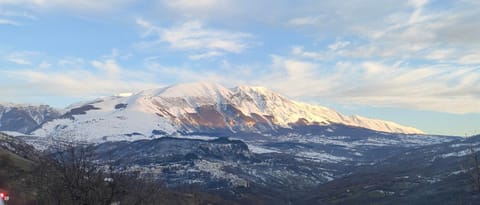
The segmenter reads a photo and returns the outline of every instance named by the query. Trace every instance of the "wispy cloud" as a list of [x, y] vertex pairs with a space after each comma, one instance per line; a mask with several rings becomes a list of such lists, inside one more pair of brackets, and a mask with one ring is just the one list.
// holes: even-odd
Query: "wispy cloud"
[[336, 50], [338, 50], [346, 47], [351, 43], [348, 41], [336, 41], [335, 43], [328, 45], [328, 48], [335, 51]]
[[[2, 81], [0, 85], [3, 89], [9, 90], [9, 92], [0, 94], [0, 96], [13, 94], [17, 97], [29, 97], [33, 98], [43, 96], [57, 96], [78, 98], [102, 96], [125, 92], [133, 92], [146, 89], [154, 88], [160, 86], [155, 80], [151, 73], [129, 69], [122, 67], [115, 58], [99, 58], [88, 62], [82, 58], [74, 57], [66, 57], [58, 59], [54, 65], [44, 60], [38, 64], [34, 61], [18, 58], [11, 58], [22, 67], [14, 69], [0, 69], [0, 76], [2, 76]], [[11, 57], [23, 56], [21, 52], [19, 55], [12, 55]]]
[[62, 67], [79, 68], [84, 67], [85, 65], [85, 59], [78, 57], [63, 57], [57, 60], [57, 62], [58, 66]]
[[249, 37], [249, 34], [231, 32], [219, 30], [209, 29], [205, 29], [201, 23], [196, 21], [193, 21], [182, 24], [181, 26], [167, 29], [164, 29], [160, 38], [163, 41], [169, 43], [171, 47], [179, 49], [192, 49], [199, 50], [203, 49], [208, 50], [217, 50], [227, 52], [238, 53], [242, 51], [247, 47], [246, 43], [242, 42], [243, 39]]
[[0, 10], [0, 16], [7, 17], [15, 17], [24, 18], [32, 20], [36, 20], [38, 18], [33, 15], [32, 14], [25, 11], [21, 12], [17, 11], [4, 10]]
[[46, 61], [43, 61], [37, 66], [41, 69], [47, 69], [51, 67], [53, 65], [51, 64], [50, 63]]
[[[97, 73], [86, 70], [80, 70], [78, 69], [60, 72], [51, 70], [49, 71], [42, 71], [31, 69], [24, 69], [20, 70], [10, 70], [0, 71], [1, 74], [22, 82], [22, 84], [15, 83], [5, 84], [1, 87], [12, 91], [16, 91], [18, 97], [24, 95], [30, 95], [31, 97], [40, 96], [55, 96], [72, 97], [99, 96], [112, 95], [116, 93], [128, 92], [160, 86], [157, 84], [140, 81], [136, 81], [121, 79], [114, 79], [107, 75], [99, 75]], [[29, 92], [25, 92], [24, 87], [30, 87]]]
[[71, 1], [65, 0], [1, 0], [0, 5], [21, 7], [22, 8], [27, 8], [31, 10], [42, 9], [60, 9], [60, 10], [64, 9], [82, 11], [105, 11], [117, 9], [122, 7], [128, 5], [134, 1], [132, 0], [103, 0], [99, 1], [93, 0]]
[[292, 48], [292, 54], [299, 57], [311, 59], [318, 60], [325, 60], [328, 58], [329, 54], [328, 52], [319, 52], [305, 51], [305, 49], [301, 46], [296, 46]]
[[465, 9], [466, 4], [459, 7], [465, 8], [460, 12], [455, 4], [451, 10], [434, 10], [428, 7], [430, 1], [422, 0], [413, 0], [408, 2], [411, 7], [411, 11], [406, 13], [401, 13], [397, 12], [386, 16], [387, 21], [380, 27], [358, 26], [353, 29], [358, 36], [367, 39], [362, 45], [345, 54], [351, 54], [356, 57], [361, 53], [365, 54], [368, 50], [370, 57], [387, 57], [393, 59], [416, 60], [414, 59], [437, 60], [470, 64], [479, 63], [468, 59], [473, 59], [480, 42], [473, 37], [480, 35], [479, 22], [474, 20], [476, 16], [480, 15], [480, 9], [473, 7]]
[[476, 54], [468, 54], [464, 56], [460, 57], [459, 62], [461, 64], [480, 64], [480, 54], [474, 53]]
[[224, 54], [220, 52], [216, 51], [210, 51], [210, 52], [198, 54], [192, 55], [189, 56], [190, 59], [194, 60], [198, 60], [206, 58], [210, 58], [219, 56], [223, 56]]
[[350, 63], [338, 63], [334, 67], [326, 68], [318, 63], [286, 57], [275, 56], [273, 65], [277, 69], [272, 70], [273, 74], [262, 80], [268, 86], [292, 96], [306, 98], [335, 100], [339, 103], [373, 105], [391, 107], [398, 107], [414, 109], [456, 113], [480, 113], [478, 106], [479, 97], [480, 72], [479, 68], [465, 67], [451, 67], [438, 65], [430, 66], [412, 66], [370, 61], [366, 61], [359, 65]]
[[323, 17], [319, 16], [309, 16], [305, 17], [299, 17], [291, 19], [288, 22], [289, 24], [297, 26], [308, 26], [315, 25], [321, 23], [321, 21]]
[[7, 19], [1, 19], [0, 17], [0, 26], [1, 24], [6, 25], [10, 25], [17, 26], [22, 25], [18, 22], [13, 20]]
[[108, 59], [103, 61], [95, 60], [91, 62], [92, 66], [100, 70], [107, 75], [109, 79], [112, 79], [117, 77], [122, 71], [123, 70], [114, 59]]
[[[271, 65], [266, 67], [261, 73], [258, 66], [248, 65], [241, 67], [227, 66], [222, 69], [205, 71], [197, 69], [163, 66], [157, 63], [152, 63], [147, 66], [153, 71], [167, 75], [180, 82], [206, 80], [218, 82], [227, 85], [233, 85], [244, 84], [265, 86], [290, 97], [312, 101], [326, 100], [340, 104], [391, 107], [454, 113], [480, 113], [478, 105], [480, 88], [480, 69], [473, 67], [453, 67], [445, 65], [431, 65], [427, 66], [402, 64], [397, 62], [370, 61], [368, 60], [360, 62], [339, 61], [334, 66], [326, 66], [321, 62], [296, 55], [290, 56], [283, 56], [273, 55]], [[243, 70], [249, 70], [254, 72], [240, 72]]]
[[32, 65], [34, 60], [40, 55], [41, 55], [41, 53], [32, 51], [15, 51], [17, 52], [13, 52], [5, 56], [5, 59], [10, 62], [12, 62], [19, 65]]
[[210, 8], [215, 6], [221, 3], [224, 0], [184, 0], [168, 1], [168, 0], [164, 2], [169, 6], [178, 9], [195, 9]]
[[[21, 26], [22, 24], [21, 22], [25, 20], [36, 20], [36, 17], [29, 13], [25, 12], [21, 12], [8, 10], [4, 10], [0, 9], [0, 25], [2, 25]], [[1, 1], [0, 4], [1, 6]]]
[[143, 47], [148, 47], [157, 46], [162, 43], [167, 44], [170, 48], [189, 52], [194, 51], [195, 53], [191, 54], [190, 58], [197, 60], [202, 58], [220, 56], [226, 53], [240, 53], [249, 47], [247, 40], [252, 37], [250, 34], [239, 32], [234, 32], [217, 29], [205, 28], [201, 22], [195, 21], [190, 21], [174, 27], [166, 28], [158, 27], [143, 19], [140, 18], [136, 20], [138, 25], [144, 28], [143, 37], [154, 36], [155, 40], [142, 42]]
[[228, 62], [224, 61], [214, 69], [197, 68], [185, 66], [170, 66], [162, 64], [162, 62], [155, 58], [149, 58], [145, 60], [144, 65], [147, 69], [149, 73], [155, 73], [162, 77], [158, 79], [164, 82], [168, 82], [174, 79], [174, 82], [184, 82], [207, 81], [220, 83], [226, 86], [233, 86], [247, 84], [255, 81], [260, 76], [254, 76], [260, 74], [256, 71], [258, 67], [250, 65], [232, 65]]
[[[335, 0], [297, 2], [269, 0], [262, 1], [202, 0], [155, 1], [151, 4], [127, 0], [114, 1], [12, 0], [0, 0], [0, 6], [22, 12], [0, 12], [0, 24], [23, 25], [25, 19], [33, 20], [55, 12], [59, 14], [81, 13], [83, 17], [91, 13], [102, 14], [111, 11], [122, 11], [118, 18], [114, 15], [116, 26], [134, 18], [140, 14], [146, 18], [136, 18], [135, 25], [127, 24], [126, 33], [140, 27], [140, 39], [127, 39], [127, 45], [114, 45], [123, 48], [128, 47], [131, 42], [142, 41], [130, 48], [136, 59], [124, 64], [115, 52], [109, 56], [93, 59], [86, 54], [75, 57], [62, 57], [51, 59], [41, 59], [19, 53], [4, 54], [2, 59], [26, 69], [15, 72], [9, 69], [10, 75], [42, 85], [46, 90], [61, 89], [61, 83], [41, 82], [43, 72], [64, 83], [64, 87], [80, 93], [96, 94], [101, 88], [108, 92], [114, 92], [125, 85], [140, 88], [157, 85], [151, 76], [171, 76], [171, 79], [158, 81], [169, 83], [210, 79], [219, 82], [229, 84], [250, 84], [263, 85], [297, 98], [332, 99], [339, 103], [365, 104], [373, 106], [387, 106], [461, 113], [480, 112], [475, 103], [479, 101], [478, 91], [480, 58], [478, 54], [480, 30], [480, 8], [477, 1], [437, 1], [419, 0], [401, 1], [355, 0], [348, 4], [340, 3]], [[133, 72], [135, 68], [145, 66], [136, 64], [149, 55], [163, 56], [156, 63], [148, 62], [145, 70]], [[256, 39], [265, 43], [260, 46], [255, 44]], [[80, 80], [79, 73], [87, 77]], [[57, 88], [47, 88], [47, 83]], [[126, 5], [135, 5], [129, 10]]]

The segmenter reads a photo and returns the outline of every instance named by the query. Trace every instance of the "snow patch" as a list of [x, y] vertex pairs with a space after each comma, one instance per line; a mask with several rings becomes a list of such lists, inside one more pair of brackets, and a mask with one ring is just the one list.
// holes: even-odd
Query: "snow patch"
[[251, 152], [259, 154], [268, 153], [280, 153], [279, 151], [263, 147], [254, 145], [248, 144], [248, 147]]

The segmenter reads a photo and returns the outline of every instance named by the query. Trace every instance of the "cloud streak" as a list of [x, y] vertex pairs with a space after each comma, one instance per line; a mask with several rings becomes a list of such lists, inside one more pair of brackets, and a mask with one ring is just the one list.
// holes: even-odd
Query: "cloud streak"
[[360, 63], [344, 62], [338, 62], [333, 66], [324, 66], [321, 62], [310, 60], [297, 56], [282, 56], [274, 55], [270, 65], [264, 72], [239, 72], [250, 67], [249, 71], [260, 69], [256, 66], [247, 66], [242, 67], [228, 66], [223, 68], [227, 70], [205, 72], [201, 70], [162, 66], [158, 63], [150, 64], [154, 71], [168, 75], [182, 82], [206, 80], [217, 82], [232, 86], [244, 84], [251, 85], [259, 85], [267, 87], [293, 98], [311, 101], [329, 101], [347, 105], [360, 105], [414, 109], [453, 113], [457, 114], [474, 113], [480, 113], [478, 102], [480, 98], [480, 69], [473, 67], [452, 67], [444, 65], [418, 66], [411, 66], [407, 64], [392, 63], [377, 61], [365, 61]]
[[87, 11], [91, 10], [98, 11], [104, 11], [122, 7], [131, 4], [134, 0], [100, 0], [102, 1], [92, 0], [73, 1], [65, 0], [0, 0], [0, 5], [9, 6], [14, 6], [23, 8], [27, 8], [32, 10], [43, 9], [51, 9], [56, 10], [56, 9], [60, 10], [64, 9], [82, 11]]
[[41, 54], [42, 53], [31, 51], [17, 51], [9, 54], [4, 57], [7, 61], [14, 63], [18, 65], [32, 65], [33, 63], [32, 61], [36, 60]]
[[[50, 59], [40, 59], [20, 53], [13, 52], [2, 57], [11, 65], [18, 66], [19, 70], [1, 70], [2, 74], [27, 82], [29, 86], [38, 85], [51, 93], [66, 94], [70, 91], [90, 95], [122, 91], [130, 87], [139, 89], [160, 84], [202, 80], [211, 80], [229, 85], [238, 84], [250, 84], [266, 86], [292, 97], [314, 101], [326, 99], [341, 103], [405, 108], [456, 113], [480, 113], [476, 105], [480, 99], [479, 92], [480, 58], [478, 54], [480, 30], [480, 8], [476, 1], [438, 1], [416, 0], [405, 1], [387, 0], [380, 2], [376, 0], [353, 0], [346, 4], [335, 0], [294, 2], [267, 0], [263, 1], [201, 0], [156, 1], [151, 4], [139, 3], [128, 0], [116, 1], [97, 1], [89, 0], [76, 2], [57, 0], [0, 0], [0, 5], [8, 9], [27, 12], [0, 12], [0, 24], [9, 25], [23, 25], [25, 19], [40, 20], [50, 12], [82, 14], [81, 16], [96, 15], [112, 11], [122, 11], [115, 24], [129, 25], [125, 30], [133, 33], [134, 39], [126, 39], [126, 43], [119, 46], [135, 58], [126, 64], [113, 56], [86, 60], [88, 55]], [[160, 56], [155, 62], [147, 60], [151, 55]], [[56, 82], [43, 82], [49, 74]], [[80, 73], [86, 77], [79, 80]], [[113, 48], [99, 48], [106, 51]], [[252, 41], [262, 41], [261, 45]], [[126, 7], [133, 4], [132, 10]], [[157, 81], [151, 76], [160, 77]]]
[[[157, 87], [161, 85], [154, 81], [151, 74], [141, 71], [134, 71], [121, 67], [115, 59], [103, 59], [93, 60], [87, 65], [83, 59], [72, 58], [60, 59], [57, 64], [53, 65], [46, 63], [39, 64], [48, 64], [43, 67], [30, 64], [23, 64], [27, 68], [11, 69], [0, 69], [0, 75], [3, 76], [3, 82], [0, 82], [2, 89], [14, 91], [16, 97], [32, 97], [56, 96], [77, 98], [107, 96], [112, 95], [116, 93], [131, 92]], [[13, 93], [1, 93], [8, 96]]]
[[312, 99], [324, 99], [333, 100], [343, 104], [358, 104], [391, 107], [397, 107], [464, 114], [465, 113], [480, 113], [478, 105], [480, 89], [480, 69], [470, 67], [454, 68], [446, 66], [439, 66], [411, 67], [407, 65], [393, 65], [380, 62], [364, 62], [360, 65], [349, 63], [339, 63], [333, 68], [325, 68], [318, 63], [281, 57], [276, 57], [274, 65], [278, 74], [267, 77], [263, 80], [267, 86], [277, 89], [291, 96]]
[[190, 58], [196, 60], [204, 58], [220, 56], [230, 53], [241, 53], [250, 46], [246, 41], [253, 36], [249, 34], [240, 32], [233, 32], [224, 30], [205, 28], [201, 22], [195, 21], [190, 21], [174, 27], [166, 28], [158, 27], [143, 19], [139, 18], [135, 22], [144, 29], [142, 35], [144, 38], [153, 36], [154, 40], [152, 41], [144, 41], [141, 43], [142, 47], [153, 47], [158, 46], [163, 43], [167, 44], [171, 49], [186, 51], [194, 51], [195, 53], [190, 55]]

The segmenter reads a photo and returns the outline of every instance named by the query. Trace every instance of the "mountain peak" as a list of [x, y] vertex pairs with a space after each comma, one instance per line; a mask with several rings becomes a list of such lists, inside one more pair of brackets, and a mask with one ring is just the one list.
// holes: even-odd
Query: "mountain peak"
[[183, 83], [177, 84], [158, 90], [155, 96], [168, 97], [205, 97], [210, 96], [226, 95], [230, 94], [230, 90], [217, 83], [207, 82], [196, 82], [194, 83]]
[[327, 126], [333, 124], [340, 124], [365, 128], [378, 131], [412, 134], [424, 133], [417, 129], [400, 125], [392, 122], [365, 118], [357, 116], [350, 117], [324, 107], [293, 101], [264, 87], [252, 86], [240, 86], [228, 89], [216, 83], [205, 82], [177, 84], [163, 88], [143, 91], [132, 96], [103, 98], [71, 109], [73, 114], [70, 121], [64, 119], [50, 122], [43, 126], [42, 131], [36, 132], [40, 135], [47, 135], [56, 129], [64, 127], [80, 133], [80, 135], [88, 135], [95, 139], [99, 136], [109, 136], [114, 138], [126, 134], [136, 133], [135, 136], [148, 137], [157, 133], [165, 133], [169, 134], [180, 133], [233, 133], [237, 132], [256, 133], [264, 133], [274, 132], [281, 128], [290, 128], [294, 129], [300, 125], [318, 125]]
[[246, 91], [263, 92], [273, 92], [268, 89], [268, 88], [260, 86], [254, 86], [240, 85], [242, 86], [238, 86], [231, 89], [233, 90], [237, 90], [239, 91], [241, 90]]

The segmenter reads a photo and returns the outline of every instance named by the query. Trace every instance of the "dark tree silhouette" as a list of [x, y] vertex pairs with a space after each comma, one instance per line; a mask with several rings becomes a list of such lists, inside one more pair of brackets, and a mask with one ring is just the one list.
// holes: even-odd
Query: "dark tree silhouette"
[[119, 173], [115, 172], [114, 167], [107, 164], [96, 161], [94, 155], [94, 147], [90, 145], [75, 145], [71, 144], [67, 145], [63, 144], [59, 150], [49, 157], [43, 158], [41, 162], [36, 168], [36, 182], [39, 188], [38, 195], [39, 204], [58, 204], [87, 205], [109, 205], [121, 202], [121, 204], [153, 204], [161, 194], [162, 188], [158, 183], [141, 178], [136, 173]]

